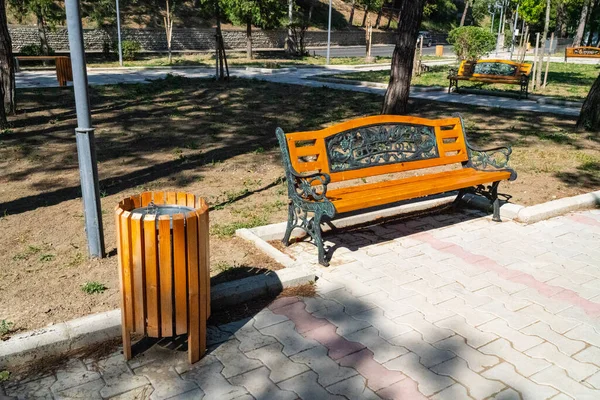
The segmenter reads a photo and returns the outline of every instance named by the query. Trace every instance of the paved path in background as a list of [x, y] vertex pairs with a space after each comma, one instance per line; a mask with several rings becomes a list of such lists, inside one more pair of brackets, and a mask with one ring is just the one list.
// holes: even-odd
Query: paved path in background
[[[334, 89], [373, 93], [381, 95], [385, 94], [385, 89], [376, 87], [334, 83], [311, 80], [316, 76], [325, 76], [338, 73], [389, 69], [389, 65], [360, 67], [338, 66], [331, 68], [300, 68], [284, 72], [272, 73], [261, 72], [257, 69], [250, 70], [242, 69], [231, 69], [231, 74], [238, 77], [259, 79], [272, 82], [317, 87], [326, 86]], [[460, 104], [508, 109], [530, 112], [552, 113], [561, 115], [578, 116], [580, 111], [578, 108], [570, 108], [558, 105], [542, 104], [529, 100], [519, 100], [511, 98], [478, 94], [449, 94], [445, 90], [432, 92], [412, 92], [410, 97], [428, 100]], [[207, 68], [154, 68], [150, 69], [117, 68], [109, 70], [99, 69], [92, 69], [87, 72], [90, 85], [101, 85], [123, 83], [144, 83], [150, 80], [164, 78], [168, 73], [194, 78], [206, 78], [214, 76], [214, 70]], [[17, 88], [52, 87], [58, 86], [54, 72], [50, 71], [24, 71], [17, 74]], [[433, 65], [437, 63], [432, 61], [427, 63]]]
[[[358, 231], [326, 236], [328, 244], [336, 247], [331, 268], [318, 267], [317, 296], [313, 298], [291, 297], [279, 299], [249, 319], [209, 328], [210, 353], [194, 366], [187, 365], [186, 353], [155, 346], [126, 364], [119, 353], [98, 361], [73, 359], [62, 369], [34, 380], [5, 384], [5, 394], [21, 399], [42, 398], [48, 399], [99, 398], [130, 399], [301, 399], [310, 400], [333, 399], [600, 399], [600, 210], [580, 212], [526, 226], [512, 222], [496, 223], [474, 211], [462, 210], [457, 213], [443, 213], [370, 227]], [[288, 253], [304, 260], [316, 260], [316, 249], [307, 242], [291, 246]]]

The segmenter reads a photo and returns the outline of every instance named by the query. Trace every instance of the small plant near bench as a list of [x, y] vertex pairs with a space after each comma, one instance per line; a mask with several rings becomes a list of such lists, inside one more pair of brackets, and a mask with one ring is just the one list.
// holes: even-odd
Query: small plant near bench
[[94, 281], [90, 282], [87, 282], [83, 285], [81, 286], [81, 290], [87, 294], [97, 294], [102, 293], [106, 290], [108, 289], [104, 284]]

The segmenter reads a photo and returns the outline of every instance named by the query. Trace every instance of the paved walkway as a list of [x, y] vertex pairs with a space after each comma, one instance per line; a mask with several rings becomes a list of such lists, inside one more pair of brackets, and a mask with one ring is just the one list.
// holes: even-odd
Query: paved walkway
[[[331, 68], [300, 68], [289, 70], [285, 72], [269, 73], [261, 72], [257, 69], [250, 70], [235, 68], [230, 69], [231, 75], [246, 78], [254, 78], [278, 83], [293, 84], [315, 87], [328, 87], [343, 90], [373, 93], [385, 95], [385, 88], [334, 83], [312, 80], [312, 77], [349, 72], [390, 69], [386, 66], [367, 66], [358, 68], [350, 66], [335, 66]], [[569, 108], [561, 105], [541, 104], [534, 101], [479, 94], [448, 94], [446, 90], [431, 92], [412, 92], [410, 97], [422, 99], [444, 102], [510, 109], [523, 111], [549, 113], [573, 116], [579, 116], [580, 108]], [[206, 78], [214, 76], [214, 69], [208, 68], [153, 68], [149, 69], [129, 68], [115, 68], [110, 70], [102, 69], [90, 69], [88, 73], [88, 80], [91, 85], [101, 85], [123, 83], [144, 83], [154, 79], [164, 78], [168, 73], [193, 78]], [[54, 71], [24, 71], [17, 74], [16, 83], [18, 88], [53, 87], [58, 86]], [[437, 62], [426, 62], [431, 65]]]
[[[426, 399], [600, 399], [600, 210], [581, 212], [526, 226], [509, 221], [498, 224], [474, 211], [462, 210], [458, 213], [430, 215], [327, 237], [328, 243], [336, 247], [331, 268], [319, 268], [316, 298], [281, 298], [251, 318], [209, 329], [210, 354], [191, 368], [186, 362], [186, 353], [155, 346], [126, 364], [119, 353], [99, 361], [74, 359], [53, 374], [5, 385], [6, 395], [24, 399], [38, 398], [191, 399]], [[301, 242], [289, 248], [290, 255], [308, 260], [317, 259], [314, 246]]]

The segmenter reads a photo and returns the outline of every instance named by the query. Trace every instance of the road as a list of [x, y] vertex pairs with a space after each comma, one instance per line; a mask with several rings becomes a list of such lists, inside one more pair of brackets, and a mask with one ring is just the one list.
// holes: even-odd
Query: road
[[[331, 57], [363, 57], [365, 54], [365, 46], [345, 46], [341, 47], [331, 47]], [[374, 56], [391, 57], [395, 46], [393, 45], [377, 45], [372, 47], [372, 55]], [[320, 48], [309, 48], [310, 54], [315, 54], [321, 56], [326, 56], [326, 48]], [[424, 55], [435, 55], [435, 46], [427, 48], [425, 46], [423, 50]], [[444, 55], [452, 55], [452, 46], [448, 45], [444, 45]]]

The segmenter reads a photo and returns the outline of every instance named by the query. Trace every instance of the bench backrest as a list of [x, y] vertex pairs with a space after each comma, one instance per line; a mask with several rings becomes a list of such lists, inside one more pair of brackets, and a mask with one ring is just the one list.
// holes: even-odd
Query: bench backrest
[[584, 46], [579, 47], [570, 47], [565, 49], [565, 58], [570, 57], [593, 58], [600, 58], [600, 48], [594, 47]]
[[434, 120], [407, 116], [383, 115], [355, 119], [320, 130], [285, 134], [278, 132], [283, 158], [288, 157], [292, 168], [299, 173], [317, 171], [329, 174], [332, 182], [336, 182], [379, 175], [420, 169], [469, 161], [466, 142], [460, 117]]
[[525, 75], [529, 75], [531, 73], [532, 65], [527, 63], [517, 63], [512, 61], [506, 60], [491, 59], [489, 60], [469, 61], [465, 60], [461, 62], [458, 72], [458, 75], [468, 77], [488, 77], [512, 79]]

